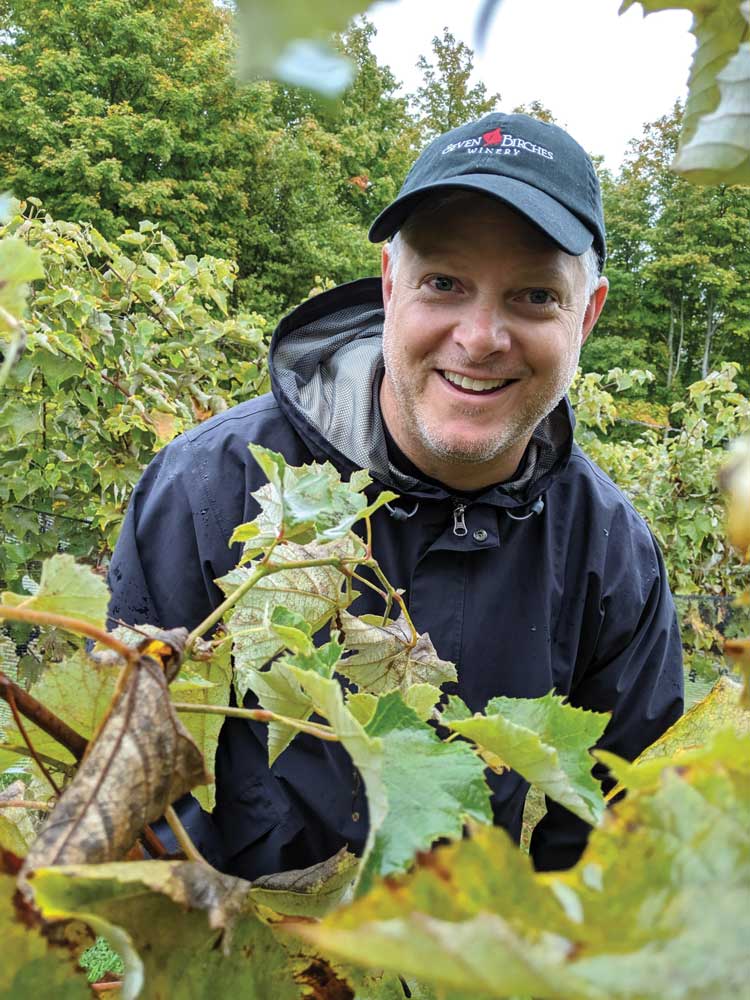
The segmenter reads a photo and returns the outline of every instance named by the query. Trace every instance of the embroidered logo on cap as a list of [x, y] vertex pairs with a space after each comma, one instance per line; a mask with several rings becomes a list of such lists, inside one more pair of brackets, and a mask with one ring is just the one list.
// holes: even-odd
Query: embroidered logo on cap
[[509, 133], [503, 133], [499, 127], [479, 136], [448, 144], [441, 150], [441, 155], [459, 151], [474, 155], [479, 154], [517, 156], [524, 152], [531, 153], [550, 160], [554, 160], [554, 153], [546, 148]]

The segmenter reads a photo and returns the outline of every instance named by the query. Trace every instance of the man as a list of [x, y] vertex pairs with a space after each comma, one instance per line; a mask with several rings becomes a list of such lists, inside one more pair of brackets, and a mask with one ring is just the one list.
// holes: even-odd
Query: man
[[[392, 239], [383, 249], [383, 278], [357, 281], [308, 300], [279, 324], [269, 353], [273, 393], [233, 408], [174, 441], [150, 464], [134, 494], [111, 567], [112, 616], [134, 622], [195, 626], [223, 597], [213, 581], [237, 563], [240, 547], [227, 547], [233, 528], [257, 513], [250, 495], [265, 479], [246, 448], [250, 440], [281, 451], [292, 465], [329, 459], [345, 476], [361, 466], [370, 470], [377, 489], [395, 488], [401, 499], [374, 518], [375, 555], [392, 584], [403, 588], [416, 628], [429, 634], [440, 656], [458, 664], [457, 693], [476, 711], [493, 696], [537, 697], [554, 688], [577, 705], [613, 713], [601, 745], [631, 759], [677, 718], [683, 705], [680, 643], [662, 559], [646, 526], [616, 487], [573, 443], [573, 417], [565, 397], [583, 345], [603, 307], [608, 283], [599, 273], [606, 252], [599, 185], [588, 156], [562, 129], [521, 115], [493, 114], [437, 138], [417, 159], [398, 198], [374, 221], [371, 240]], [[366, 800], [343, 748], [300, 735], [268, 770], [263, 726], [229, 718], [224, 724], [217, 761], [217, 805], [214, 815], [220, 865], [246, 877], [313, 864], [346, 845], [361, 851], [367, 832]], [[562, 868], [574, 863], [586, 842], [587, 827], [553, 803], [531, 841], [538, 868]], [[517, 774], [488, 774], [495, 820], [518, 838], [527, 786]], [[353, 606], [356, 613], [383, 611], [378, 598], [366, 591]]]

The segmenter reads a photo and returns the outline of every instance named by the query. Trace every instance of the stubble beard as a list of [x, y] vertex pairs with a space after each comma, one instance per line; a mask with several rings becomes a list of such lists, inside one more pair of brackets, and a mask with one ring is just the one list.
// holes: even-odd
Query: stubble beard
[[[533, 394], [524, 398], [522, 408], [503, 424], [495, 435], [483, 431], [475, 441], [468, 441], [463, 436], [459, 441], [444, 434], [426, 414], [416, 391], [415, 375], [392, 347], [390, 338], [384, 336], [383, 347], [385, 374], [392, 397], [398, 409], [401, 426], [410, 428], [415, 432], [424, 451], [439, 461], [473, 465], [479, 465], [496, 460], [521, 442], [525, 445], [541, 422], [552, 412], [568, 390], [578, 367], [579, 351], [572, 351], [567, 364], [552, 381]], [[476, 408], [467, 407], [464, 411], [456, 410], [459, 415], [470, 418], [478, 416]], [[428, 369], [420, 369], [419, 377]]]

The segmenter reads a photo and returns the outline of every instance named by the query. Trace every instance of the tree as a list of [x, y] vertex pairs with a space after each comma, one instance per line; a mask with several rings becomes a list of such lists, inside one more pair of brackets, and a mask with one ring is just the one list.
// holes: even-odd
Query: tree
[[4, 185], [21, 197], [37, 195], [58, 218], [89, 221], [109, 237], [144, 218], [157, 219], [182, 250], [236, 256], [242, 237], [242, 220], [247, 212], [246, 164], [254, 156], [268, 109], [267, 86], [238, 89], [229, 71], [233, 45], [227, 13], [209, 0], [135, 0], [103, 0], [79, 2], [48, 0], [10, 0], [2, 5], [0, 60], [4, 81], [0, 103], [0, 165]]
[[426, 56], [420, 56], [417, 65], [423, 76], [423, 84], [418, 89], [414, 99], [414, 106], [421, 125], [423, 139], [432, 137], [490, 112], [495, 109], [500, 99], [500, 93], [487, 94], [486, 86], [480, 82], [470, 87], [470, 80], [473, 69], [473, 51], [456, 37], [445, 27], [442, 36], [435, 36], [432, 42], [433, 60], [429, 61]]

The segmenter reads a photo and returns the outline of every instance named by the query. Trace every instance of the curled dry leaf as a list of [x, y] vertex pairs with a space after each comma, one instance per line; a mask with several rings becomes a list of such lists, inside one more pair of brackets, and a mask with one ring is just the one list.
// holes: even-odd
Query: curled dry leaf
[[97, 735], [91, 743], [73, 782], [66, 789], [28, 855], [23, 871], [55, 865], [114, 861], [124, 856], [144, 826], [160, 817], [168, 805], [197, 785], [210, 782], [200, 751], [175, 714], [167, 692], [167, 676], [175, 676], [179, 653], [166, 634], [142, 643], [142, 655], [130, 671]]

